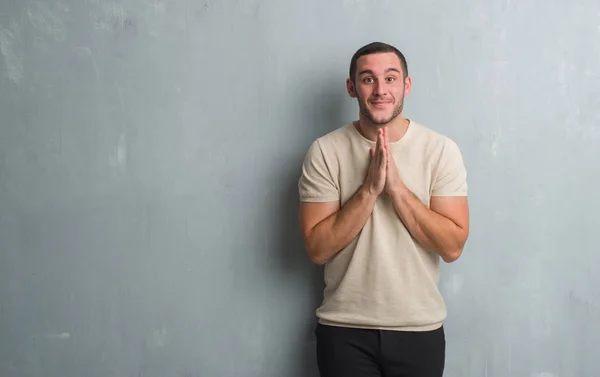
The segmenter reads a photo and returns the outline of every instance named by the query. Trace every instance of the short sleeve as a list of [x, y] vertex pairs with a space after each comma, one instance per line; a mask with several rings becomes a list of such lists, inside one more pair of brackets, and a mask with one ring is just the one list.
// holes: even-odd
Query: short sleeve
[[432, 196], [466, 196], [468, 187], [467, 184], [467, 174], [461, 152], [457, 144], [451, 140], [446, 140], [435, 174], [432, 190]]
[[338, 201], [340, 196], [338, 188], [333, 179], [325, 159], [322, 149], [318, 140], [316, 140], [310, 146], [303, 162], [301, 174], [298, 185], [300, 201], [309, 202], [327, 202]]

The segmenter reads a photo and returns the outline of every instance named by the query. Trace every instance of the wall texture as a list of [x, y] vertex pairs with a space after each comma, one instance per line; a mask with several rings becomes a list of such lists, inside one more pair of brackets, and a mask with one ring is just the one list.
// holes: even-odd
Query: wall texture
[[600, 341], [600, 235], [598, 225], [600, 166], [600, 6], [597, 1], [422, 1], [310, 0], [285, 2], [249, 0], [2, 0], [0, 10], [0, 375], [8, 377], [146, 376], [151, 377], [316, 377], [313, 332], [322, 283], [321, 269], [307, 260], [298, 235], [296, 182], [304, 152], [313, 139], [356, 117], [356, 104], [345, 93], [344, 81], [352, 52], [375, 39], [393, 43], [406, 53], [415, 89], [406, 102], [406, 115], [455, 139], [462, 148], [469, 173], [472, 232], [463, 258], [444, 267], [441, 285], [449, 307], [447, 377], [599, 377], [598, 348]]

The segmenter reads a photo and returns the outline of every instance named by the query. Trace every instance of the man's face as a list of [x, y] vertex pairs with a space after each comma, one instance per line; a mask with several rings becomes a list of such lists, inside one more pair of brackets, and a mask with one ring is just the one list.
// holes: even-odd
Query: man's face
[[347, 87], [350, 96], [358, 100], [360, 112], [374, 124], [381, 125], [387, 124], [402, 113], [404, 98], [410, 92], [410, 78], [403, 79], [404, 75], [399, 57], [395, 54], [391, 53], [379, 53], [362, 56], [358, 59], [357, 64], [355, 85], [348, 78]]

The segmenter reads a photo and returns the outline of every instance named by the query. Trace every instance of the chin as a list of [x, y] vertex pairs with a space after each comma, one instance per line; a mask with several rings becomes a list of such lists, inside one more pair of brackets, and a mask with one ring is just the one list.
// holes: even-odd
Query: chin
[[392, 121], [394, 117], [392, 115], [384, 116], [376, 116], [372, 115], [368, 118], [370, 118], [372, 122], [379, 125], [383, 125], [388, 123]]

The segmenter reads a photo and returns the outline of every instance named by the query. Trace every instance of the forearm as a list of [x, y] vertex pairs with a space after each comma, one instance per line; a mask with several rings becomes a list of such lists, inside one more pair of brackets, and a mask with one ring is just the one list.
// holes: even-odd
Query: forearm
[[339, 210], [324, 220], [312, 229], [307, 238], [307, 247], [312, 260], [316, 263], [320, 264], [324, 264], [350, 243], [359, 233], [362, 229], [373, 211], [376, 199], [376, 195], [370, 194], [367, 189], [361, 187], [352, 198], [347, 201]]
[[407, 187], [402, 185], [390, 195], [396, 212], [412, 236], [418, 242], [425, 248], [434, 252], [441, 256], [445, 262], [450, 262], [456, 260], [461, 253], [466, 239], [465, 234], [466, 230], [459, 226], [451, 220], [427, 208]]

